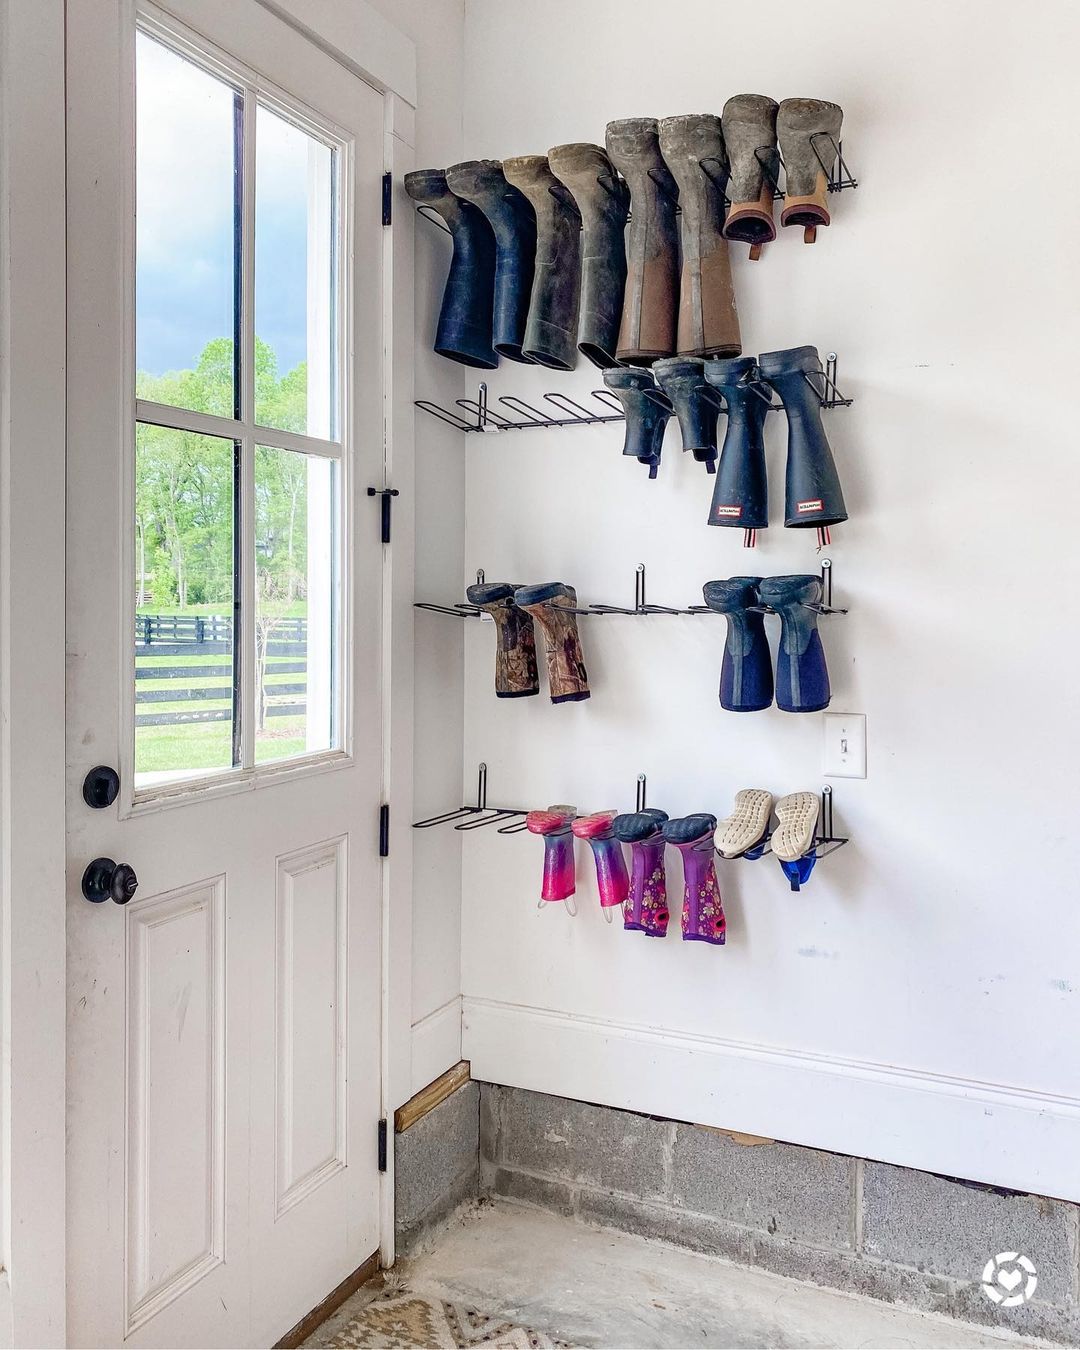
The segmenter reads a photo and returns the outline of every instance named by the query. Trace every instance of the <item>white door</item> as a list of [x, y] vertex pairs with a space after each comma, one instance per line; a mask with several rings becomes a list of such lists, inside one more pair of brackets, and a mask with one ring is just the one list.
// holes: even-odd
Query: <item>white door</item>
[[[378, 822], [381, 781], [381, 544], [367, 486], [383, 482], [381, 233], [382, 97], [254, 0], [171, 0], [167, 9], [125, 0], [68, 0], [68, 773], [69, 865], [68, 1288], [72, 1345], [269, 1346], [377, 1250], [381, 904]], [[119, 771], [119, 797], [101, 809], [84, 802], [84, 776], [99, 764]]]

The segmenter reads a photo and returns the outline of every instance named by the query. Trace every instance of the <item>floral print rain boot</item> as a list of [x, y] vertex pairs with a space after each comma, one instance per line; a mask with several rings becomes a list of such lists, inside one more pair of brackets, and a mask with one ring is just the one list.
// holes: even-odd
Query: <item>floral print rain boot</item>
[[629, 891], [624, 908], [624, 929], [659, 937], [666, 936], [669, 918], [664, 861], [664, 838], [661, 828], [668, 818], [664, 811], [650, 809], [617, 816], [612, 823], [612, 832], [617, 840], [631, 845], [632, 861]]
[[664, 841], [678, 848], [683, 858], [684, 880], [684, 899], [682, 915], [682, 936], [685, 941], [700, 941], [722, 946], [726, 940], [726, 922], [714, 864], [713, 836], [717, 825], [716, 817], [705, 812], [665, 822], [663, 829]]

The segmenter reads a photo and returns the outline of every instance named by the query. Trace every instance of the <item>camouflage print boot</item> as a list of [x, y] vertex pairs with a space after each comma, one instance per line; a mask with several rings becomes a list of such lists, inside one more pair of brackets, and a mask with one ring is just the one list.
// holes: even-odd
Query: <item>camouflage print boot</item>
[[548, 154], [551, 170], [572, 194], [582, 218], [582, 268], [578, 339], [578, 350], [601, 369], [617, 366], [615, 354], [622, 309], [626, 274], [625, 228], [629, 209], [629, 193], [602, 147], [584, 142], [553, 147]]
[[583, 660], [576, 615], [577, 596], [573, 588], [558, 581], [519, 588], [515, 593], [515, 603], [534, 617], [545, 637], [549, 692], [553, 704], [587, 700], [590, 696], [587, 672]]
[[814, 243], [817, 226], [829, 226], [831, 217], [827, 207], [828, 175], [825, 166], [832, 164], [837, 154], [843, 113], [839, 106], [827, 101], [809, 98], [791, 98], [781, 102], [776, 120], [777, 133], [786, 171], [786, 188], [781, 220], [782, 226], [803, 226], [805, 243]]
[[502, 167], [507, 181], [526, 196], [536, 215], [537, 238], [535, 268], [522, 355], [547, 368], [570, 370], [576, 365], [580, 272], [581, 217], [568, 189], [553, 175], [546, 156], [528, 155], [505, 160]]
[[722, 114], [723, 135], [730, 166], [728, 194], [731, 203], [724, 229], [726, 239], [749, 243], [751, 259], [759, 257], [762, 245], [777, 237], [773, 217], [774, 188], [779, 166], [776, 144], [776, 121], [778, 105], [771, 98], [761, 95], [741, 94], [728, 99]]
[[676, 352], [682, 356], [737, 356], [741, 351], [741, 337], [727, 243], [724, 237], [724, 191], [728, 167], [719, 117], [712, 114], [693, 114], [666, 118], [659, 122], [659, 148], [678, 186], [682, 218], [682, 264]]
[[657, 120], [650, 118], [631, 118], [608, 123], [605, 142], [610, 160], [626, 179], [631, 199], [631, 219], [627, 251], [627, 279], [616, 354], [619, 360], [646, 365], [656, 359], [674, 354], [676, 344], [679, 274], [676, 210], [678, 190], [659, 149]]
[[415, 202], [436, 212], [446, 224], [453, 239], [453, 252], [443, 296], [434, 344], [435, 352], [467, 366], [491, 369], [497, 368], [499, 358], [493, 348], [493, 305], [495, 274], [495, 240], [490, 224], [478, 208], [458, 197], [448, 188], [445, 170], [428, 169], [406, 173], [403, 186]]
[[540, 690], [532, 618], [514, 603], [513, 597], [517, 587], [507, 583], [479, 583], [467, 587], [468, 602], [489, 614], [495, 623], [497, 633], [495, 684], [496, 696], [502, 698], [516, 698], [538, 694]]

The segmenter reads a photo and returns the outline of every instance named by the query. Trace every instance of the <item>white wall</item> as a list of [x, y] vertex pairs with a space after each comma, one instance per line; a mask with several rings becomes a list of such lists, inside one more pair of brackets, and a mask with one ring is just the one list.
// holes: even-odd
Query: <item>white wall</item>
[[[730, 93], [818, 94], [843, 104], [847, 157], [862, 186], [833, 199], [834, 223], [810, 249], [791, 230], [752, 265], [741, 248], [733, 263], [746, 352], [810, 343], [839, 352], [841, 384], [855, 406], [826, 414], [852, 518], [833, 532], [837, 600], [851, 615], [823, 621], [836, 710], [867, 713], [871, 764], [866, 782], [836, 782], [837, 828], [853, 840], [793, 896], [773, 860], [720, 865], [730, 935], [726, 948], [644, 938], [601, 921], [587, 852], [579, 852], [579, 917], [537, 908], [542, 850], [537, 838], [465, 835], [462, 965], [466, 1053], [477, 1076], [1080, 1199], [1080, 1075], [1074, 1050], [1080, 1005], [1080, 896], [1074, 851], [1078, 722], [1075, 517], [1080, 475], [1071, 398], [1078, 345], [1076, 225], [1080, 186], [1065, 162], [1080, 11], [1064, 0], [1027, 7], [983, 0], [777, 3], [754, 14], [702, 0], [653, 5], [569, 0], [521, 0], [467, 0], [464, 154], [503, 157], [578, 139], [602, 141], [609, 118], [720, 109]], [[718, 618], [603, 618], [582, 623], [593, 700], [563, 707], [493, 697], [493, 629], [466, 624], [464, 783], [485, 758], [495, 804], [576, 803], [581, 811], [632, 805], [635, 774], [648, 772], [651, 803], [673, 814], [725, 810], [741, 785], [782, 792], [821, 786], [821, 716], [726, 714], [716, 700], [724, 625]], [[698, 603], [702, 581], [737, 573], [816, 571], [813, 532], [782, 530], [783, 417], [768, 432], [773, 525], [749, 554], [738, 533], [704, 526], [712, 485], [670, 429], [658, 482], [620, 454], [620, 427], [468, 438], [465, 576], [482, 566], [490, 579], [572, 581], [583, 600], [630, 601], [634, 565], [647, 563], [652, 600]], [[587, 395], [601, 380], [589, 366], [559, 377], [506, 365], [489, 380], [494, 393]], [[418, 547], [430, 597], [456, 599], [421, 535]], [[418, 784], [446, 772], [441, 753], [427, 755]], [[439, 652], [453, 655], [456, 623], [444, 619]], [[678, 860], [668, 858], [672, 900], [681, 895]]]
[[[460, 836], [452, 831], [412, 831], [406, 842], [413, 847], [412, 986], [412, 1062], [407, 1082], [394, 1070], [395, 1094], [403, 1100], [460, 1059]], [[417, 610], [415, 630], [414, 818], [433, 815], [458, 794], [462, 773], [463, 635]], [[416, 43], [417, 93], [413, 159], [416, 167], [444, 167], [461, 159], [463, 8], [462, 0], [371, 0], [375, 7]], [[455, 432], [418, 413], [416, 418], [415, 465], [416, 596], [445, 588], [445, 578], [461, 575], [464, 541], [464, 454]], [[418, 220], [416, 234], [416, 329], [414, 377], [416, 396], [452, 402], [464, 389], [458, 369], [432, 353], [431, 345], [448, 255], [448, 237]], [[395, 211], [413, 210], [397, 176]]]

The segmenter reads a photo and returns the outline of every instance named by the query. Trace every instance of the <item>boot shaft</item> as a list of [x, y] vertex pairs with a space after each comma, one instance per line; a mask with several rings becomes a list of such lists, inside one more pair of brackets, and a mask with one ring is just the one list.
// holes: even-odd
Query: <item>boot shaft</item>
[[724, 235], [724, 186], [727, 176], [727, 163], [720, 118], [712, 114], [693, 114], [663, 119], [659, 124], [659, 146], [678, 188], [681, 217], [682, 262], [676, 351], [681, 354], [708, 355], [737, 355], [741, 350], [741, 339], [728, 248]]
[[447, 170], [447, 185], [460, 198], [477, 207], [484, 215], [492, 229], [496, 245], [493, 321], [493, 346], [498, 354], [517, 361], [525, 361], [522, 352], [534, 271], [536, 244], [536, 215], [527, 198], [507, 181], [498, 160], [461, 162]]
[[508, 182], [522, 192], [535, 211], [537, 233], [534, 276], [522, 355], [549, 368], [568, 370], [575, 366], [579, 300], [581, 219], [571, 194], [552, 173], [546, 156], [528, 155], [505, 160], [502, 168]]
[[684, 451], [692, 451], [696, 460], [707, 465], [711, 472], [715, 464], [717, 449], [716, 445], [719, 408], [704, 375], [704, 361], [695, 358], [675, 357], [657, 361], [651, 369], [657, 383], [674, 408], [678, 422]]
[[614, 367], [626, 276], [625, 228], [629, 209], [629, 192], [602, 147], [588, 143], [574, 143], [550, 148], [548, 155], [551, 170], [573, 196], [582, 219], [581, 270], [578, 349], [599, 368]]
[[444, 290], [434, 345], [438, 354], [473, 368], [494, 369], [498, 364], [498, 356], [493, 347], [493, 317], [496, 245], [491, 226], [478, 208], [457, 196], [448, 188], [446, 171], [429, 169], [410, 172], [404, 178], [405, 189], [414, 201], [437, 212], [449, 228], [453, 242], [453, 252]]
[[625, 421], [623, 455], [634, 457], [648, 467], [650, 479], [655, 477], [659, 466], [665, 429], [672, 412], [654, 397], [659, 391], [651, 371], [621, 367], [603, 371], [604, 384], [617, 396], [623, 408]]
[[657, 120], [649, 118], [629, 118], [607, 124], [606, 148], [613, 165], [623, 174], [630, 192], [632, 213], [627, 248], [627, 277], [617, 351], [618, 359], [645, 363], [674, 353], [677, 333], [678, 258], [678, 229], [675, 213], [678, 189], [660, 153]]

